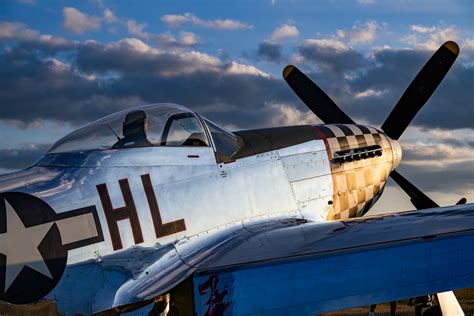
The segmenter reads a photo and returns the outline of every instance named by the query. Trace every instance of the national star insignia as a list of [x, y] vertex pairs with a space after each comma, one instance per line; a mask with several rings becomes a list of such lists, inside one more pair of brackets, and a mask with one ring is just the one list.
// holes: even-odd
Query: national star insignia
[[4, 293], [6, 292], [25, 266], [27, 266], [48, 277], [53, 279], [51, 273], [38, 249], [38, 247], [54, 223], [54, 222], [47, 223], [31, 227], [26, 228], [15, 210], [5, 198], [6, 220], [7, 228], [6, 233], [0, 234], [0, 252], [6, 256], [5, 279], [5, 284]]

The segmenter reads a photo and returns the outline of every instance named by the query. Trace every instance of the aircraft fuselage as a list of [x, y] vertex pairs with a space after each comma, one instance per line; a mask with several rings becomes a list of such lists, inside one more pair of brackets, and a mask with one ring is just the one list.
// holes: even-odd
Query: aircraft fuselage
[[[76, 263], [89, 258], [91, 253], [103, 255], [137, 244], [153, 245], [157, 242], [164, 244], [238, 222], [284, 215], [304, 218], [313, 221], [345, 219], [363, 215], [369, 210], [381, 192], [390, 171], [394, 169], [400, 158], [400, 150], [393, 142], [374, 128], [357, 125], [322, 125], [291, 128], [257, 130], [237, 132], [256, 154], [246, 154], [232, 161], [217, 163], [211, 147], [156, 147], [69, 154], [47, 155], [33, 167], [22, 172], [2, 177], [1, 192], [21, 192], [33, 195], [46, 202], [57, 214], [92, 206], [96, 208], [100, 226], [95, 229], [103, 231], [103, 242], [71, 251], [68, 262]], [[303, 138], [303, 142], [281, 147], [284, 141], [281, 131], [294, 143]]]
[[[28, 266], [44, 280], [53, 279], [48, 286], [39, 286], [34, 295], [17, 300], [18, 292], [24, 285], [18, 271], [10, 271], [7, 262], [3, 299], [15, 303], [30, 302], [43, 296], [53, 289], [68, 266], [74, 266], [92, 260], [99, 261], [136, 245], [151, 247], [158, 244], [163, 246], [184, 239], [206, 238], [221, 229], [281, 217], [320, 221], [352, 218], [366, 213], [378, 198], [390, 172], [398, 165], [401, 155], [399, 145], [374, 128], [358, 125], [315, 125], [243, 131], [234, 133], [241, 138], [242, 145], [234, 158], [217, 163], [213, 147], [152, 147], [53, 154], [46, 155], [31, 168], [0, 178], [0, 190], [3, 200], [9, 202], [5, 209], [7, 219], [14, 211], [24, 223], [29, 215], [37, 219], [24, 227], [50, 224], [58, 229], [43, 234], [40, 238], [47, 239], [53, 254], [35, 258], [46, 262], [50, 274], [28, 262], [15, 262], [11, 264]], [[43, 210], [31, 213], [31, 204], [44, 202]], [[54, 258], [57, 264], [54, 268], [47, 264]]]

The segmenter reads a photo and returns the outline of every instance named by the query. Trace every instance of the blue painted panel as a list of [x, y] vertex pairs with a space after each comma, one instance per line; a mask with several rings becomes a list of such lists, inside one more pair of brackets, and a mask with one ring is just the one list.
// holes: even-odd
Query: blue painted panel
[[94, 262], [90, 262], [88, 263], [71, 266], [66, 269], [60, 281], [56, 287], [46, 298], [49, 299], [56, 300], [58, 309], [62, 313], [66, 315], [76, 315], [76, 313], [80, 313], [84, 315], [88, 315], [92, 314], [92, 302], [96, 294], [104, 282], [103, 277], [102, 268]]
[[66, 315], [78, 315], [76, 314], [90, 315], [97, 310], [101, 310], [110, 308], [117, 290], [125, 281], [131, 277], [129, 273], [123, 269], [113, 268], [109, 268], [105, 269], [100, 265], [95, 262], [88, 262], [67, 267], [62, 278], [54, 290], [45, 297], [57, 302], [58, 311]]
[[275, 262], [266, 265], [258, 264], [203, 272], [196, 274], [194, 281], [195, 308], [198, 315], [203, 315], [211, 311], [224, 311], [224, 315], [312, 315], [318, 313], [402, 299], [421, 295], [474, 286], [474, 252], [470, 250], [474, 244], [474, 232], [469, 234], [455, 235], [443, 239], [423, 240], [383, 248], [362, 250], [331, 255], [308, 256], [304, 258]]

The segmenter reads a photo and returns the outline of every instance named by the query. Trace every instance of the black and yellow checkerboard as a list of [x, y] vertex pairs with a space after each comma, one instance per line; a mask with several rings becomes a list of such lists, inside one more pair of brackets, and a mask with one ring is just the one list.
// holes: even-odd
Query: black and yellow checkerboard
[[[389, 141], [384, 134], [375, 128], [359, 125], [353, 125], [336, 124], [332, 125], [326, 125], [316, 126], [317, 131], [325, 142], [330, 162], [333, 179], [333, 202], [331, 210], [328, 213], [328, 220], [346, 219], [361, 216], [367, 212], [381, 193], [391, 169], [393, 162], [393, 158], [392, 149]], [[380, 156], [376, 156], [364, 159], [342, 162], [334, 162], [335, 153], [353, 148], [362, 148], [376, 145], [380, 146], [382, 153]]]

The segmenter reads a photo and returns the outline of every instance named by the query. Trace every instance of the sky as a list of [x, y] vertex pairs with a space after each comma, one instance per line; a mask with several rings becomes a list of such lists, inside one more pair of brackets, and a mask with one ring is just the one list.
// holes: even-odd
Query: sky
[[[448, 39], [459, 43], [461, 52], [451, 71], [402, 136], [403, 160], [398, 170], [440, 205], [453, 205], [463, 196], [474, 203], [474, 1], [411, 0], [389, 1], [374, 0], [290, 1], [271, 0], [259, 1], [116, 1], [98, 0], [80, 1], [2, 0], [0, 6], [0, 174], [25, 168], [41, 156], [52, 143], [81, 126], [108, 114], [138, 105], [162, 102], [182, 104], [232, 130], [315, 123], [321, 123], [294, 94], [282, 79], [281, 71], [288, 64], [296, 65], [318, 84], [347, 113], [359, 123], [380, 127], [408, 85], [431, 55]], [[384, 194], [372, 213], [412, 209], [410, 202], [401, 190], [389, 181]]]

